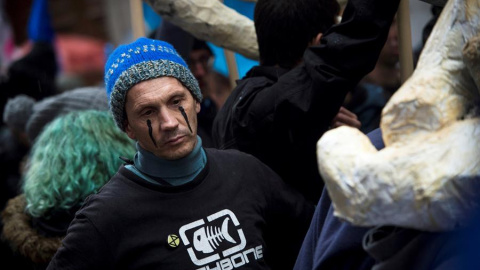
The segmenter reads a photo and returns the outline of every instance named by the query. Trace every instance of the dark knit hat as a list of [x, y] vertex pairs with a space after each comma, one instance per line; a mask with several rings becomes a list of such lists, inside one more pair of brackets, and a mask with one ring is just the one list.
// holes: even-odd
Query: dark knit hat
[[123, 124], [126, 119], [125, 106], [125, 99], [128, 90], [136, 84], [147, 80], [167, 76], [176, 78], [189, 90], [197, 101], [201, 102], [202, 96], [197, 81], [182, 58], [176, 51], [171, 44], [163, 41], [150, 39], [142, 37], [129, 44], [119, 46], [109, 57], [105, 66], [105, 83], [111, 111], [118, 127], [124, 130]]
[[91, 110], [108, 111], [108, 104], [104, 87], [91, 86], [93, 87], [83, 87], [67, 91], [42, 100], [37, 102], [33, 108], [33, 112], [26, 125], [26, 131], [30, 141], [33, 142], [42, 131], [45, 126], [57, 117], [64, 114], [74, 111], [87, 110]]

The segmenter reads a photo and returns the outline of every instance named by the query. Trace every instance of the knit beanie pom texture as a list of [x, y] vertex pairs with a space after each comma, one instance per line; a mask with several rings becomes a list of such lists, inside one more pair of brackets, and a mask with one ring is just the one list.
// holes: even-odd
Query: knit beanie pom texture
[[127, 91], [136, 84], [151, 79], [167, 76], [176, 78], [189, 90], [197, 101], [201, 102], [202, 98], [201, 92], [197, 81], [187, 66], [185, 62], [176, 51], [171, 44], [163, 41], [141, 37], [134, 42], [126, 45], [121, 45], [111, 53], [105, 66], [105, 83], [107, 95], [109, 99], [110, 109], [117, 125], [120, 129], [124, 130], [123, 124], [126, 119], [125, 106], [125, 102]]

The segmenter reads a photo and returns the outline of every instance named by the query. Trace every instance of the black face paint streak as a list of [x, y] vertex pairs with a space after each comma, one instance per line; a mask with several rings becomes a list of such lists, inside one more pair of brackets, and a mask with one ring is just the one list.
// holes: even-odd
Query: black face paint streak
[[184, 109], [182, 106], [180, 106], [178, 107], [182, 115], [185, 119], [189, 129], [191, 132], [192, 134], [193, 132], [190, 125], [190, 124]]
[[149, 132], [150, 137], [152, 141], [156, 148], [157, 148], [157, 145], [153, 137], [153, 134], [151, 122], [148, 118], [147, 123], [147, 124]]

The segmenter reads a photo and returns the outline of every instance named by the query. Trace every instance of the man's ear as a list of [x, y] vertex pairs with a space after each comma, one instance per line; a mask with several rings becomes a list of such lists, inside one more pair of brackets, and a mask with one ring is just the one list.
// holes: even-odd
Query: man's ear
[[136, 137], [134, 133], [130, 127], [128, 121], [129, 120], [125, 120], [123, 124], [125, 131], [125, 132], [130, 139], [135, 140], [136, 140]]
[[201, 105], [199, 101], [195, 100], [195, 110], [197, 114], [199, 113], [201, 109]]
[[322, 38], [323, 33], [319, 33], [318, 35], [317, 33], [317, 37], [316, 35], [309, 44], [309, 46], [315, 46], [320, 44], [321, 36]]

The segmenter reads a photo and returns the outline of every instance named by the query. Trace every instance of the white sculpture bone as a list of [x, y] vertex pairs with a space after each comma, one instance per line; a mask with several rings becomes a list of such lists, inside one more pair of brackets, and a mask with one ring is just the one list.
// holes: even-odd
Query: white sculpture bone
[[447, 230], [468, 224], [471, 211], [479, 209], [480, 187], [480, 119], [479, 115], [480, 97], [480, 0], [449, 0], [435, 26], [420, 57], [416, 70], [389, 101], [382, 114], [381, 127], [386, 147], [378, 152], [365, 135], [353, 128], [341, 127], [327, 132], [317, 143], [318, 166], [332, 200], [336, 216], [359, 226], [393, 225], [430, 231]]
[[216, 45], [239, 53], [250, 59], [258, 60], [258, 46], [253, 21], [247, 17], [226, 6], [220, 0], [145, 0], [160, 16], [200, 39], [209, 41]]

